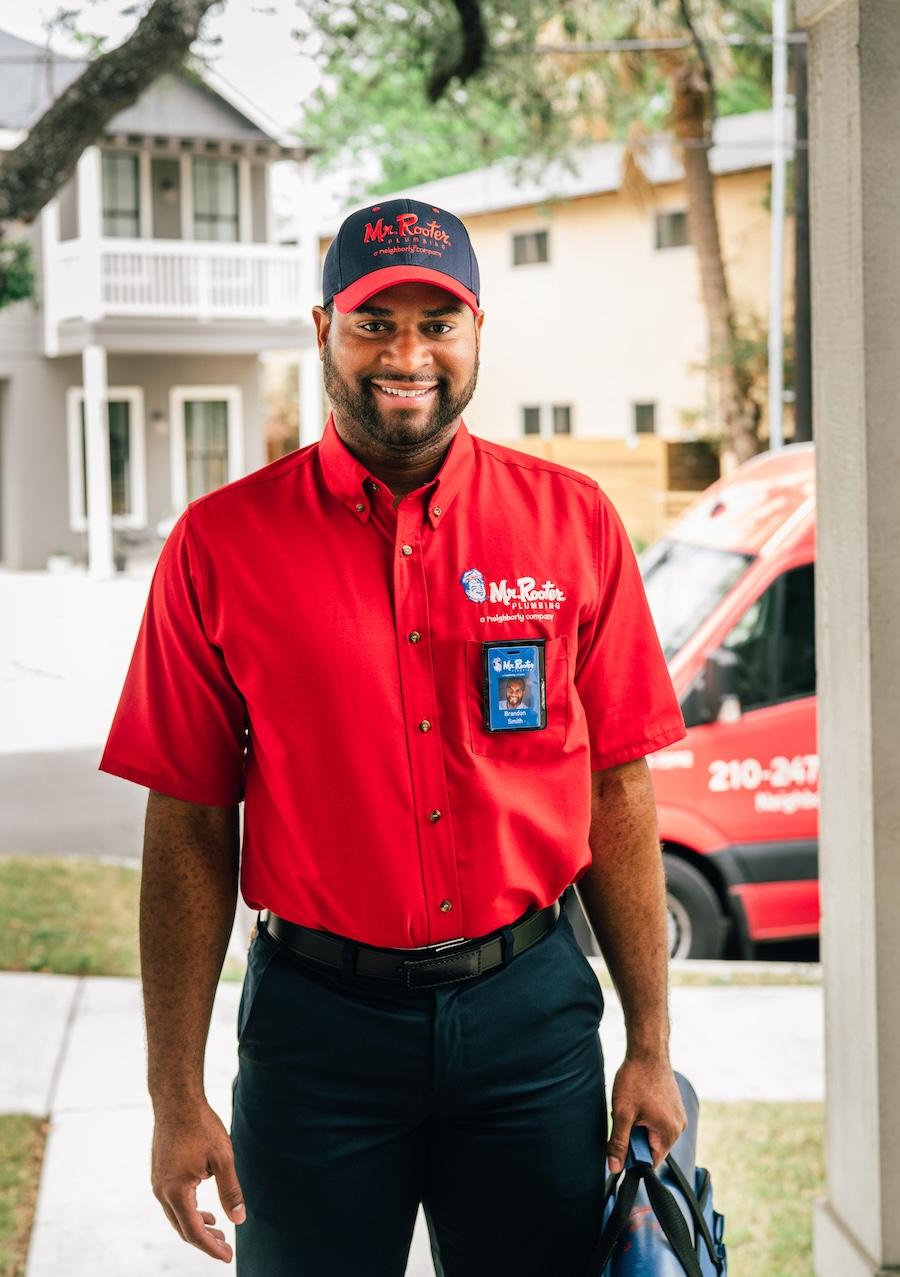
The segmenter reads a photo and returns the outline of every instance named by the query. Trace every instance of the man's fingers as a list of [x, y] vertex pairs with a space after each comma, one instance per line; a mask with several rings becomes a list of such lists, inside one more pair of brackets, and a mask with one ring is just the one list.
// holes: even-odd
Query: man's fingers
[[617, 1175], [623, 1168], [628, 1149], [630, 1136], [634, 1118], [634, 1112], [630, 1109], [620, 1109], [613, 1112], [613, 1126], [608, 1142], [607, 1155], [610, 1172]]
[[246, 1218], [243, 1194], [235, 1170], [232, 1150], [229, 1142], [227, 1152], [210, 1156], [210, 1165], [216, 1180], [218, 1194], [223, 1207], [229, 1219], [236, 1224], [243, 1223]]
[[[178, 1222], [183, 1239], [214, 1258], [229, 1262], [232, 1257], [232, 1250], [220, 1230], [211, 1229], [204, 1220], [196, 1204], [195, 1189], [186, 1186], [169, 1194], [169, 1202]], [[213, 1215], [210, 1222], [214, 1222]]]

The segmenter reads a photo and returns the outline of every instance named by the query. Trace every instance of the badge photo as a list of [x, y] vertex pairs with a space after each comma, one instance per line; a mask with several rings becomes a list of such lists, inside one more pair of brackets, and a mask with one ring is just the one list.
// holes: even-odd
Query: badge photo
[[546, 700], [544, 639], [529, 639], [513, 644], [504, 640], [482, 642], [482, 663], [483, 679], [482, 694], [484, 727], [490, 732], [539, 730], [546, 727]]

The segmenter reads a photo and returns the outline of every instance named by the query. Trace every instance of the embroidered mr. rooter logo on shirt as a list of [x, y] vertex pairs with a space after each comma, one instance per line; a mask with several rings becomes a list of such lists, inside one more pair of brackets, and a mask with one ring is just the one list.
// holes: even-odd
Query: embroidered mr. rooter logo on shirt
[[453, 245], [449, 235], [434, 218], [426, 224], [420, 224], [416, 213], [405, 212], [396, 214], [395, 222], [386, 222], [381, 216], [374, 223], [370, 221], [365, 226], [363, 244], [375, 243], [381, 244], [392, 241], [413, 239], [413, 244], [407, 243], [402, 244], [394, 251], [408, 251], [412, 248], [420, 247], [442, 252]]
[[498, 581], [492, 580], [486, 583], [483, 574], [473, 566], [462, 573], [460, 581], [467, 598], [477, 604], [491, 603], [506, 608], [509, 612], [481, 615], [481, 623], [540, 619], [555, 620], [554, 614], [566, 600], [566, 592], [552, 580], [548, 579], [541, 583], [534, 576], [524, 576], [511, 580], [504, 578]]

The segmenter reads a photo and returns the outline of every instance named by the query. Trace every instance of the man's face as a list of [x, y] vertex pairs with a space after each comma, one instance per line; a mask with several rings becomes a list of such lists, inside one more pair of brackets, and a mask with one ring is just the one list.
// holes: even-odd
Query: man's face
[[331, 316], [319, 306], [314, 311], [327, 395], [342, 423], [358, 430], [382, 446], [407, 450], [435, 437], [458, 418], [473, 395], [477, 379], [479, 342], [483, 311], [476, 315], [453, 295], [429, 283], [401, 284], [381, 291], [352, 313], [342, 314], [333, 308]]
[[519, 706], [524, 698], [525, 686], [524, 681], [519, 679], [512, 679], [508, 681], [506, 691], [506, 701], [507, 707], [514, 708]]

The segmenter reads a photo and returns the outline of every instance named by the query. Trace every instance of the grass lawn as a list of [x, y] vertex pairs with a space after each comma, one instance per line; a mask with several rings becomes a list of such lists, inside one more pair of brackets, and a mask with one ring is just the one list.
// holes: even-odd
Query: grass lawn
[[[81, 975], [139, 976], [138, 925], [139, 867], [119, 866], [93, 860], [28, 856], [0, 856], [0, 970], [43, 971]], [[228, 957], [222, 979], [239, 980], [243, 975], [243, 963]]]
[[729, 1277], [813, 1277], [811, 1212], [814, 1199], [824, 1194], [823, 1136], [823, 1106], [819, 1103], [709, 1103], [701, 1105], [698, 1162], [711, 1170], [716, 1209], [724, 1214]]
[[41, 1119], [20, 1115], [0, 1115], [0, 1277], [24, 1277], [28, 1242], [35, 1206], [40, 1171], [48, 1124]]

